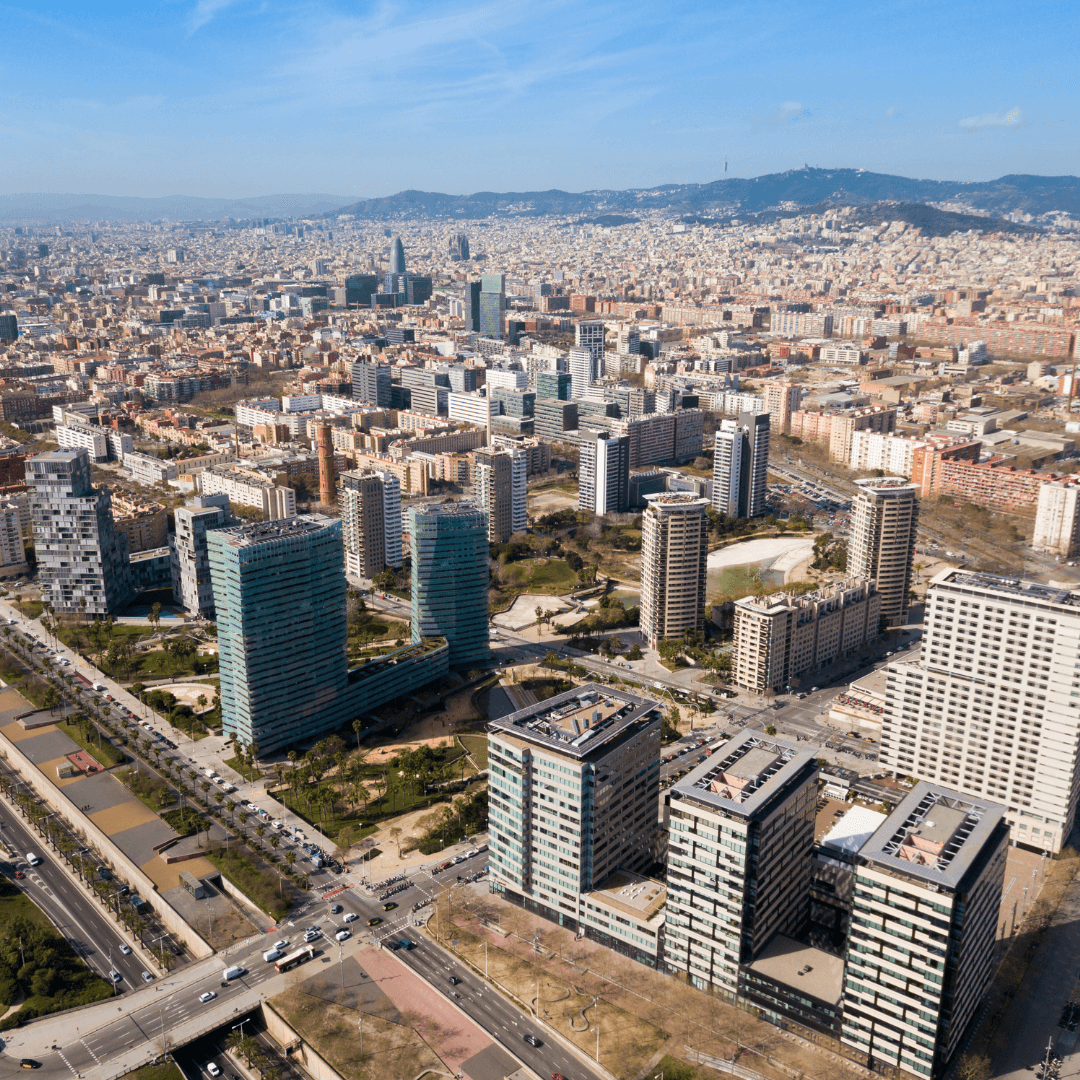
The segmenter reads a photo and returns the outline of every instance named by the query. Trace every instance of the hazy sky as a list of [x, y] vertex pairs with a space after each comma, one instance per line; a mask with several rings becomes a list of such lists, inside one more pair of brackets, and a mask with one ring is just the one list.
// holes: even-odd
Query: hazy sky
[[619, 188], [714, 180], [722, 176], [750, 176], [802, 166], [855, 167], [927, 178], [986, 179], [1010, 172], [1078, 174], [1077, 59], [1080, 7], [1076, 0], [714, 0], [710, 3], [582, 0], [447, 0], [349, 4], [330, 0], [166, 0], [139, 3], [0, 2], [0, 193], [47, 191], [155, 196], [173, 194], [240, 196], [292, 192], [377, 196], [408, 188], [447, 191]]

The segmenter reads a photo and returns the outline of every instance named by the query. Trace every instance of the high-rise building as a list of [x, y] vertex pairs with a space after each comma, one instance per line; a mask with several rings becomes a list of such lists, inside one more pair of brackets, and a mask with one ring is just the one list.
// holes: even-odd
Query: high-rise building
[[481, 505], [488, 515], [488, 540], [492, 543], [505, 543], [513, 533], [523, 531], [527, 526], [526, 508], [527, 456], [523, 451], [485, 447], [474, 451], [473, 456], [475, 464], [474, 485]]
[[373, 362], [358, 361], [353, 364], [352, 373], [353, 395], [354, 400], [361, 403], [387, 408], [391, 405], [392, 381], [390, 366]]
[[372, 295], [378, 292], [379, 286], [379, 277], [374, 274], [354, 274], [346, 277], [345, 292], [346, 305], [350, 308], [370, 307]]
[[597, 376], [597, 361], [591, 349], [587, 346], [576, 346], [569, 349], [568, 365], [571, 382], [571, 398], [580, 399], [584, 398]]
[[400, 568], [403, 560], [401, 497], [401, 486], [399, 477], [386, 469], [374, 468], [373, 472], [383, 484], [383, 525], [385, 548], [384, 559], [387, 567]]
[[445, 641], [422, 639], [350, 671], [347, 666], [346, 593], [341, 521], [320, 515], [216, 529], [208, 534], [210, 567], [217, 612], [223, 727], [242, 745], [257, 744], [260, 754], [325, 734], [385, 703], [446, 675], [449, 651]]
[[747, 597], [735, 602], [733, 663], [735, 685], [759, 694], [791, 688], [801, 677], [812, 678], [813, 673], [879, 637], [880, 599], [873, 581], [853, 579], [825, 585], [811, 593], [796, 595], [782, 592], [762, 597]]
[[605, 323], [601, 320], [582, 320], [575, 324], [575, 346], [588, 348], [592, 356], [594, 377], [601, 377], [604, 373], [604, 352], [606, 329]]
[[857, 479], [858, 492], [853, 500], [847, 567], [848, 572], [856, 577], [874, 579], [881, 597], [881, 616], [886, 626], [902, 626], [907, 619], [918, 518], [917, 487], [903, 478]]
[[492, 890], [529, 911], [567, 927], [588, 934], [585, 893], [602, 884], [614, 871], [643, 871], [655, 860], [658, 836], [657, 802], [659, 791], [660, 714], [655, 701], [595, 684], [586, 684], [491, 722], [488, 727], [490, 869]]
[[752, 518], [764, 515], [767, 509], [767, 473], [770, 445], [770, 416], [766, 413], [740, 413], [737, 422], [744, 435], [743, 471], [741, 485], [746, 491], [745, 499], [746, 513], [740, 516]]
[[579, 510], [602, 516], [609, 513], [626, 513], [629, 507], [629, 437], [614, 437], [605, 431], [591, 431], [588, 438], [583, 438], [579, 444]]
[[808, 911], [818, 772], [813, 753], [783, 738], [770, 738], [760, 731], [744, 731], [670, 788], [665, 961], [670, 974], [683, 974], [693, 986], [732, 1000], [740, 996], [740, 965], [749, 965], [776, 934], [791, 935], [802, 930]]
[[482, 337], [499, 339], [503, 336], [506, 305], [505, 294], [505, 277], [501, 274], [484, 274], [481, 278], [481, 289], [479, 299], [479, 332]]
[[1080, 551], [1080, 486], [1062, 481], [1049, 481], [1040, 485], [1032, 548], [1069, 558]]
[[545, 398], [557, 399], [565, 401], [570, 400], [572, 395], [571, 384], [571, 376], [569, 372], [549, 371], [539, 371], [536, 375], [536, 399]]
[[0, 314], [0, 342], [14, 342], [19, 336], [18, 318], [16, 314], [6, 313], [8, 314]]
[[409, 528], [411, 547], [412, 603], [412, 635], [414, 643], [429, 637], [444, 637], [449, 645], [449, 663], [456, 668], [485, 664], [491, 656], [488, 617], [489, 546], [487, 512], [475, 502], [462, 501], [454, 503], [420, 505], [409, 508]]
[[708, 520], [705, 513], [709, 501], [692, 494], [666, 492], [645, 495], [646, 509], [643, 515], [642, 536], [642, 578], [640, 616], [641, 634], [654, 650], [664, 638], [680, 638], [686, 630], [701, 632], [704, 625], [705, 609], [707, 540]]
[[90, 460], [86, 449], [67, 449], [45, 452], [25, 461], [25, 476], [30, 488], [30, 510], [43, 600], [51, 604], [54, 611], [67, 614], [104, 615], [122, 608], [131, 598], [133, 592], [126, 539], [115, 529], [109, 489], [92, 487]]
[[941, 1077], [985, 998], [995, 969], [995, 942], [1009, 838], [1002, 807], [990, 801], [920, 781], [858, 852], [854, 877], [853, 912], [844, 963], [842, 1043], [865, 1065], [879, 1073], [894, 1070], [925, 1077]]
[[714, 441], [713, 505], [716, 512], [729, 517], [744, 518], [760, 516], [766, 512], [767, 476], [770, 430], [769, 414], [740, 413], [737, 419], [723, 419]]
[[14, 501], [0, 502], [0, 577], [16, 577], [29, 573], [22, 533], [22, 521], [24, 510]]
[[402, 275], [406, 273], [406, 267], [404, 247], [400, 236], [394, 236], [391, 242], [389, 260], [389, 273], [397, 275]]
[[208, 535], [212, 530], [225, 527], [231, 514], [227, 496], [198, 496], [197, 501], [215, 499], [215, 505], [181, 506], [174, 511], [175, 531], [169, 541], [173, 597], [188, 613], [200, 618], [215, 619], [216, 613], [209, 560]]
[[578, 425], [578, 402], [551, 398], [542, 398], [538, 396], [534, 404], [534, 431], [537, 437], [549, 441], [566, 441], [566, 432], [576, 432]]
[[765, 406], [769, 413], [771, 428], [780, 433], [788, 433], [790, 429], [791, 414], [799, 409], [803, 390], [801, 386], [781, 381], [770, 381], [765, 383], [763, 390]]
[[386, 568], [385, 510], [382, 479], [369, 472], [349, 471], [341, 474], [338, 492], [346, 575], [370, 580]]
[[481, 281], [465, 282], [464, 303], [464, 322], [466, 331], [480, 332], [480, 311]]
[[935, 576], [928, 587], [922, 650], [916, 657], [889, 665], [882, 725], [880, 763], [898, 776], [914, 775], [1004, 804], [1015, 843], [1050, 852], [1058, 852], [1073, 827], [1080, 791], [1080, 722], [1077, 641], [1080, 636], [1080, 594], [1052, 586], [950, 568]]

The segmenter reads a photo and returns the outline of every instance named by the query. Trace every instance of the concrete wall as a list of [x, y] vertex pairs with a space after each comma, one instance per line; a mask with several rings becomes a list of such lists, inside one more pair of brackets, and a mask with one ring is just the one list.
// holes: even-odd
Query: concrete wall
[[316, 1080], [346, 1080], [337, 1071], [308, 1045], [303, 1039], [273, 1008], [268, 1002], [264, 1001], [262, 1005], [262, 1012], [268, 1033], [283, 1047], [299, 1041], [299, 1057], [306, 1071]]
[[0, 732], [0, 752], [11, 763], [22, 778], [50, 807], [84, 835], [126, 880], [128, 885], [150, 905], [166, 929], [183, 942], [198, 960], [214, 954], [214, 950], [157, 891], [157, 886], [91, 819], [66, 798], [18, 748], [16, 744]]

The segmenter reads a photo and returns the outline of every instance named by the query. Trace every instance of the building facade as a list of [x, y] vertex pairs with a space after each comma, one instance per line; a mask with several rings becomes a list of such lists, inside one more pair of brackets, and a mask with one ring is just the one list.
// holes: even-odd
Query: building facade
[[629, 437], [612, 437], [607, 431], [589, 432], [591, 437], [582, 439], [579, 445], [579, 510], [602, 516], [609, 513], [625, 513], [629, 508]]
[[370, 580], [386, 568], [385, 504], [382, 480], [371, 472], [349, 471], [341, 474], [338, 499], [341, 518], [346, 575]]
[[172, 587], [174, 599], [190, 614], [201, 618], [214, 619], [216, 615], [213, 586], [211, 579], [207, 536], [210, 531], [224, 527], [229, 521], [229, 504], [225, 496], [219, 496], [225, 505], [183, 506], [174, 511], [175, 531], [169, 541]]
[[1059, 481], [1045, 482], [1039, 489], [1036, 518], [1032, 544], [1032, 548], [1068, 558], [1080, 552], [1080, 485]]
[[903, 478], [888, 477], [880, 479], [863, 479], [855, 481], [859, 491], [853, 499], [847, 569], [852, 576], [875, 580], [881, 599], [881, 616], [886, 626], [902, 626], [907, 620], [918, 520], [917, 487]]

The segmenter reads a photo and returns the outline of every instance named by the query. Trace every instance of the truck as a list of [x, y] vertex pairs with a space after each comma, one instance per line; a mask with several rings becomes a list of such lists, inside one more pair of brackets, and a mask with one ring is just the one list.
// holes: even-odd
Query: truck
[[99, 692], [104, 692], [106, 689], [105, 685], [99, 682], [92, 682], [92, 689]]

